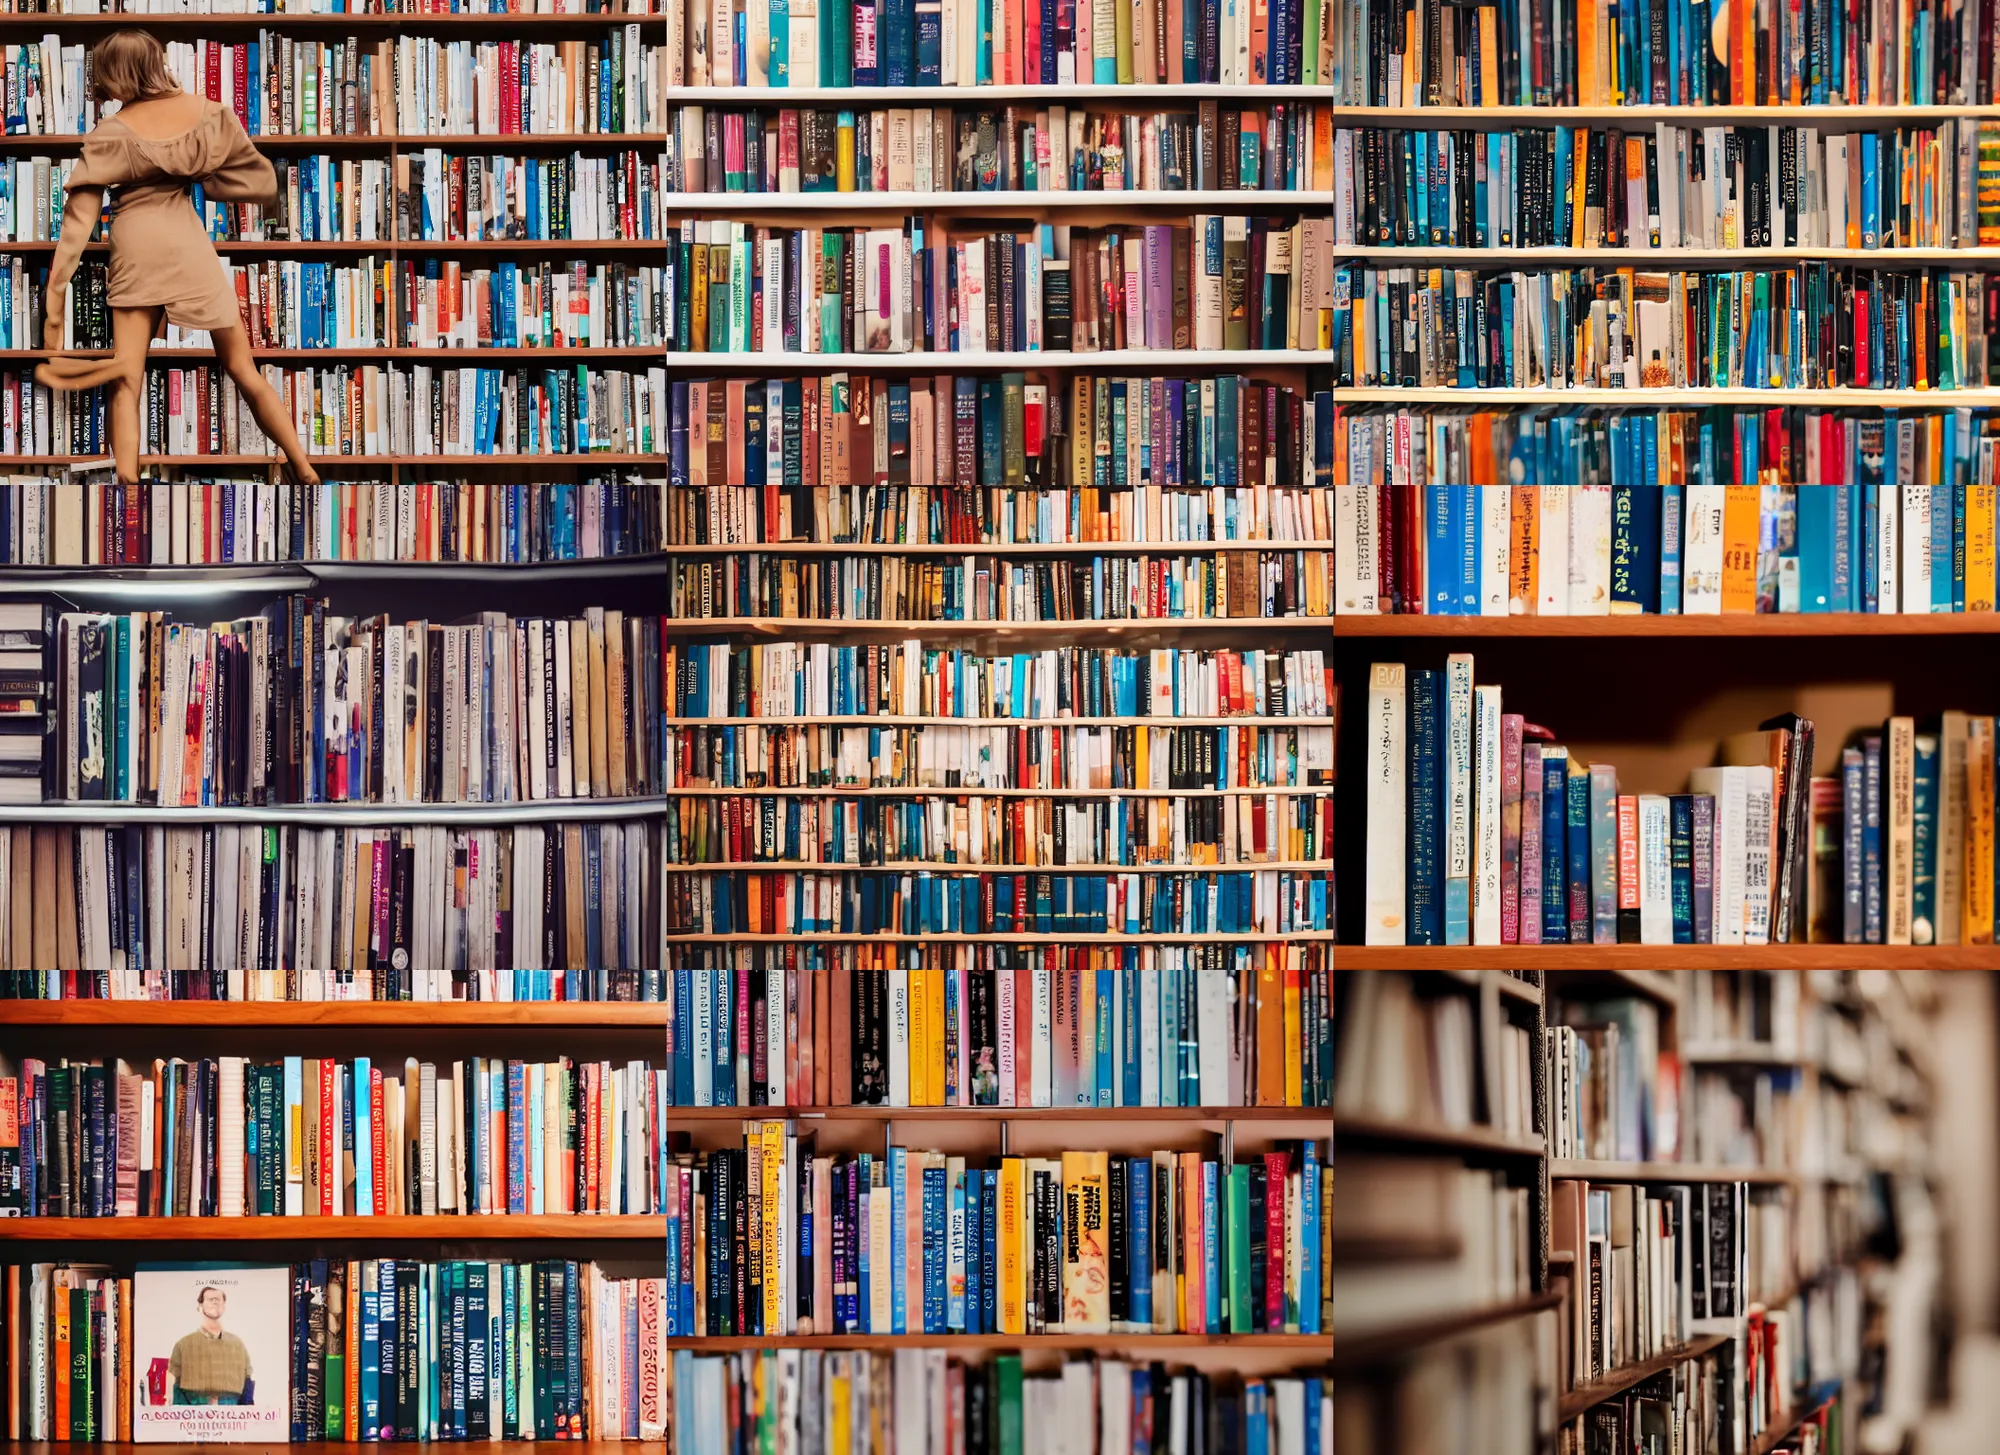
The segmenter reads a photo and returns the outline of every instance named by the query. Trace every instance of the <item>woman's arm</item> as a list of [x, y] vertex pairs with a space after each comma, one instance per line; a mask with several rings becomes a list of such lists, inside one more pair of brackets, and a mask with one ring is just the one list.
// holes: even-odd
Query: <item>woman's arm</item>
[[62, 349], [67, 287], [101, 216], [105, 195], [102, 187], [87, 186], [68, 190], [57, 249], [52, 258], [46, 293], [45, 346], [52, 349]]

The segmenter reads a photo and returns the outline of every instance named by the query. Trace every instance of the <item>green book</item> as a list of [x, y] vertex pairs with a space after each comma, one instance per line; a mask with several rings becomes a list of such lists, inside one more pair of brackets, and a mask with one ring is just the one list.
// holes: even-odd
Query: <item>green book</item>
[[1023, 1455], [1022, 1386], [1022, 1364], [1019, 1354], [1003, 1354], [995, 1358], [997, 1397], [995, 1403], [997, 1414], [997, 1442], [996, 1455]]
[[1233, 1333], [1255, 1332], [1251, 1311], [1251, 1295], [1249, 1166], [1239, 1163], [1227, 1169], [1227, 1209], [1226, 1216], [1228, 1281], [1226, 1314], [1229, 1330]]
[[1025, 374], [1009, 372], [1000, 376], [1003, 413], [1002, 441], [1003, 445], [1003, 485], [1026, 484], [1024, 401]]

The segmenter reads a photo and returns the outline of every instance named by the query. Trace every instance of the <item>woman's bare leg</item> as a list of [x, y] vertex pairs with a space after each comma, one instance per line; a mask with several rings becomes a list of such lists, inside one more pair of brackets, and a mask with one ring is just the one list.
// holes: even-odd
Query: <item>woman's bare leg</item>
[[210, 330], [218, 359], [240, 390], [266, 435], [286, 456], [296, 477], [301, 483], [316, 484], [319, 478], [297, 436], [282, 399], [261, 374], [250, 349], [244, 329], [238, 324], [225, 329]]
[[112, 454], [119, 481], [130, 484], [139, 478], [140, 437], [139, 402], [150, 343], [158, 330], [162, 309], [152, 307], [112, 309], [113, 353], [109, 359], [54, 358], [36, 368], [36, 380], [53, 389], [69, 391], [112, 385], [107, 411]]

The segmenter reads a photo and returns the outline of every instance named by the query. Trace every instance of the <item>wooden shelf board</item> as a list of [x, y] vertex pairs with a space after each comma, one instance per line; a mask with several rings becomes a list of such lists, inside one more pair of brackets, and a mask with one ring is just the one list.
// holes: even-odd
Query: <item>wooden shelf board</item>
[[919, 726], [1039, 728], [1112, 727], [1126, 726], [1165, 729], [1189, 726], [1332, 727], [1331, 717], [1269, 716], [1127, 716], [1040, 718], [970, 716], [964, 717], [932, 717], [893, 714], [857, 715], [837, 716], [782, 716], [711, 718], [666, 718], [668, 727], [708, 726], [763, 727], [824, 726], [864, 727], [877, 726]]
[[779, 107], [836, 102], [847, 108], [866, 103], [890, 105], [921, 101], [961, 101], [981, 107], [996, 101], [1039, 99], [1109, 105], [1140, 97], [1195, 100], [1227, 100], [1247, 105], [1260, 101], [1317, 100], [1326, 96], [1323, 87], [1304, 85], [1225, 85], [1213, 83], [1174, 84], [1164, 83], [1053, 85], [1033, 83], [1009, 85], [935, 85], [772, 88], [724, 86], [685, 86], [674, 89], [675, 103], [743, 107]]
[[1648, 1183], [1719, 1183], [1742, 1182], [1763, 1185], [1790, 1185], [1798, 1180], [1796, 1174], [1788, 1170], [1753, 1167], [1729, 1167], [1659, 1162], [1636, 1162], [1552, 1157], [1549, 1162], [1550, 1179], [1573, 1179], [1601, 1183], [1643, 1182]]
[[[664, 470], [668, 459], [664, 453], [629, 453], [599, 452], [578, 454], [443, 454], [413, 455], [313, 454], [308, 457], [327, 475], [340, 479], [342, 469], [416, 466], [443, 473], [469, 468], [571, 468], [592, 469], [620, 465], [652, 465]], [[216, 454], [162, 455], [145, 454], [140, 457], [141, 466], [203, 469], [221, 466], [278, 467], [284, 464], [282, 455]], [[0, 454], [0, 461], [8, 465], [38, 465], [95, 467], [108, 472], [113, 468], [109, 455], [53, 454], [48, 455]]]
[[[251, 133], [250, 140], [261, 150], [411, 150], [437, 149], [442, 151], [487, 150], [512, 146], [652, 148], [662, 147], [672, 138], [669, 132], [618, 133], [594, 131], [571, 133], [449, 132], [427, 133]], [[80, 149], [84, 133], [13, 133], [0, 138], [0, 152], [26, 152]], [[210, 12], [224, 21], [242, 12]], [[162, 17], [143, 15], [145, 24]], [[293, 17], [281, 16], [269, 17], [280, 22]]]
[[1488, 1326], [1525, 1318], [1561, 1305], [1561, 1292], [1547, 1292], [1510, 1302], [1427, 1318], [1359, 1336], [1343, 1336], [1333, 1355], [1336, 1369], [1350, 1369], [1383, 1363], [1414, 1350]]
[[1473, 408], [1494, 408], [1502, 406], [1583, 407], [1619, 406], [1642, 409], [1801, 405], [1817, 408], [1982, 408], [2000, 405], [2000, 387], [1960, 389], [1768, 388], [1731, 387], [1628, 389], [1598, 387], [1550, 388], [1451, 388], [1384, 386], [1348, 387], [1331, 390], [1336, 405], [1453, 404]]
[[717, 192], [666, 193], [666, 213], [670, 226], [677, 216], [718, 214], [864, 211], [938, 212], [1003, 212], [1009, 210], [1128, 210], [1136, 208], [1170, 208], [1195, 212], [1230, 210], [1264, 212], [1333, 207], [1332, 191], [1241, 189], [1179, 190], [1158, 189], [1117, 191], [1043, 191], [1016, 190], [925, 192], [862, 191], [825, 193]]
[[1501, 265], [1647, 266], [1753, 268], [1766, 263], [1774, 266], [1813, 261], [1860, 263], [1870, 266], [1909, 266], [1964, 263], [1967, 267], [2000, 261], [2000, 247], [1907, 246], [1872, 249], [1809, 245], [1787, 245], [1729, 250], [1694, 247], [1491, 247], [1416, 244], [1410, 245], [1335, 245], [1336, 257], [1391, 266], [1448, 261], [1457, 269]]
[[1505, 968], [1536, 968], [1549, 972], [1653, 969], [1665, 961], [1677, 969], [1807, 969], [1865, 967], [1951, 970], [2000, 969], [2000, 946], [1893, 946], [1815, 943], [1778, 945], [1566, 945], [1471, 947], [1342, 945], [1338, 957], [1343, 969], [1421, 970], [1458, 960]]
[[[213, 246], [222, 254], [268, 255], [284, 257], [306, 255], [373, 255], [486, 252], [517, 255], [586, 256], [601, 254], [663, 253], [665, 239], [634, 237], [607, 239], [452, 239], [360, 240], [356, 239], [260, 240], [212, 239]], [[44, 254], [53, 252], [58, 244], [50, 241], [0, 242], [0, 250], [8, 254]], [[109, 245], [100, 241], [85, 244], [86, 255], [103, 255]]]
[[1265, 1122], [1331, 1121], [1331, 1109], [1318, 1107], [970, 1107], [804, 1106], [782, 1107], [669, 1106], [664, 1111], [666, 1123], [757, 1121], [792, 1118], [828, 1122], [945, 1121], [997, 1123], [1139, 1121], [1183, 1123], [1217, 1121], [1243, 1124]]
[[1301, 366], [1327, 363], [1328, 354], [1310, 350], [1276, 349], [1115, 349], [1090, 351], [1056, 350], [969, 352], [915, 350], [901, 353], [857, 352], [823, 353], [789, 352], [741, 353], [677, 352], [668, 355], [669, 369], [685, 373], [782, 375], [804, 371], [859, 370], [968, 371], [1058, 369], [1123, 370], [1199, 369], [1210, 368], [1232, 371], [1246, 366]]
[[0, 1218], [0, 1241], [56, 1241], [89, 1242], [123, 1241], [223, 1243], [229, 1241], [278, 1242], [367, 1239], [486, 1240], [571, 1240], [613, 1239], [664, 1242], [665, 1215], [494, 1215], [455, 1216], [215, 1217]]
[[1335, 637], [1370, 638], [1553, 638], [1604, 637], [1626, 639], [1669, 638], [1760, 637], [1952, 636], [2000, 634], [2000, 612], [1956, 612], [1921, 615], [1857, 613], [1682, 615], [1530, 616], [1454, 617], [1401, 614], [1335, 616]]
[[1750, 1440], [1747, 1455], [1767, 1455], [1784, 1444], [1810, 1419], [1834, 1400], [1839, 1392], [1839, 1381], [1835, 1380], [1815, 1387], [1797, 1404], [1781, 1415], [1778, 1422]]
[[0, 1000], [0, 1024], [64, 1026], [188, 1026], [225, 1029], [254, 1027], [413, 1026], [444, 1028], [487, 1028], [500, 1027], [634, 1029], [665, 1028], [667, 1005], [663, 1002], [532, 1001], [446, 1002], [357, 1001], [342, 1002], [238, 1001]]
[[375, 11], [328, 13], [245, 11], [205, 13], [154, 13], [119, 10], [96, 13], [46, 12], [8, 12], [0, 20], [0, 34], [113, 30], [139, 24], [171, 34], [207, 35], [218, 30], [266, 29], [316, 31], [489, 31], [498, 34], [602, 30], [627, 24], [663, 25], [662, 15], [616, 11], [589, 13]]
[[938, 944], [1073, 944], [1111, 947], [1156, 944], [1273, 944], [1332, 943], [1332, 932], [1291, 930], [1224, 933], [1143, 931], [1132, 934], [1095, 934], [1078, 932], [1014, 933], [967, 933], [939, 932], [912, 934], [848, 931], [822, 931], [787, 934], [670, 934], [668, 946], [698, 949], [720, 944], [773, 944], [835, 942], [859, 943], [876, 942]]
[[807, 787], [677, 787], [667, 790], [667, 797], [766, 797], [789, 798], [807, 797], [954, 798], [1009, 798], [1098, 799], [1263, 797], [1271, 794], [1317, 796], [1332, 793], [1332, 786], [1279, 786], [1200, 789], [1092, 788], [983, 788], [959, 786], [891, 787], [853, 786]]
[[1404, 1146], [1415, 1149], [1446, 1148], [1519, 1158], [1538, 1159], [1544, 1155], [1545, 1143], [1541, 1136], [1521, 1136], [1478, 1125], [1460, 1127], [1418, 1124], [1379, 1118], [1341, 1115], [1334, 1121], [1335, 1142], [1357, 1142], [1385, 1146]]
[[1282, 617], [1177, 618], [1171, 617], [1137, 619], [1004, 621], [780, 618], [702, 618], [662, 619], [661, 626], [677, 637], [729, 633], [784, 638], [792, 636], [891, 632], [916, 636], [1058, 636], [1068, 639], [1087, 634], [1098, 635], [1198, 631], [1273, 632], [1326, 631], [1332, 627], [1333, 617]]
[[1009, 542], [913, 542], [909, 543], [757, 542], [715, 544], [671, 544], [660, 553], [667, 558], [710, 556], [777, 555], [806, 557], [859, 555], [986, 556], [1016, 556], [1035, 557], [1068, 555], [1163, 556], [1207, 555], [1212, 553], [1325, 551], [1333, 548], [1332, 541], [1245, 539], [1221, 540]]
[[1283, 1349], [1323, 1355], [1332, 1348], [1332, 1335], [1199, 1333], [1139, 1334], [1106, 1332], [1102, 1334], [816, 1334], [777, 1336], [703, 1336], [673, 1339], [670, 1347], [700, 1354], [739, 1352], [778, 1348], [854, 1350], [941, 1347], [948, 1349], [1024, 1350], [1045, 1349], [1112, 1349], [1168, 1352], [1173, 1350], [1218, 1347]]
[[1138, 865], [1098, 864], [980, 864], [948, 861], [894, 860], [875, 863], [796, 861], [751, 861], [665, 862], [657, 867], [668, 872], [726, 871], [739, 872], [795, 872], [810, 873], [886, 871], [895, 872], [970, 873], [1003, 875], [1140, 874], [1194, 874], [1254, 872], [1331, 873], [1334, 865], [1329, 861], [1286, 861], [1208, 864], [1160, 864]]
[[1597, 1379], [1576, 1387], [1561, 1396], [1559, 1404], [1559, 1422], [1566, 1424], [1596, 1405], [1616, 1396], [1660, 1372], [1714, 1350], [1727, 1342], [1727, 1336], [1720, 1334], [1704, 1334], [1653, 1358], [1628, 1364]]
[[[256, 358], [274, 363], [295, 364], [326, 362], [407, 362], [488, 365], [529, 362], [547, 364], [552, 358], [612, 361], [656, 362], [664, 355], [664, 345], [624, 346], [567, 344], [539, 346], [438, 347], [371, 345], [324, 347], [261, 347], [250, 350]], [[160, 347], [150, 350], [147, 364], [169, 367], [210, 362], [216, 357], [212, 348]], [[42, 360], [50, 356], [47, 349], [0, 349], [0, 361]], [[62, 358], [110, 358], [110, 349], [72, 349], [62, 351]]]
[[1897, 104], [1883, 105], [1832, 104], [1788, 106], [1682, 106], [1660, 105], [1608, 106], [1461, 106], [1375, 107], [1338, 105], [1331, 108], [1334, 125], [1398, 126], [1419, 125], [1434, 128], [1541, 126], [1555, 127], [1594, 122], [1618, 123], [1651, 122], [1695, 126], [1741, 123], [1763, 125], [1804, 124], [1836, 132], [1849, 120], [1865, 130], [1884, 122], [1919, 122], [1966, 118], [2000, 119], [2000, 105]]
[[1769, 1045], [1746, 1042], [1713, 1042], [1684, 1045], [1679, 1052], [1680, 1059], [1685, 1065], [1696, 1066], [1795, 1069], [1811, 1064], [1802, 1052], [1781, 1052]]

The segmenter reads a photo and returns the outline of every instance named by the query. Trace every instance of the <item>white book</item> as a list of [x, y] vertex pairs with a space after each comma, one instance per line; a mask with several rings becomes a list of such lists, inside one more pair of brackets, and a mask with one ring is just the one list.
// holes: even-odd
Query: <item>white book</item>
[[1540, 615], [1565, 615], [1571, 613], [1569, 581], [1571, 487], [1566, 486], [1539, 486], [1538, 510], [1539, 528], [1536, 569], [1537, 608]]
[[1406, 669], [1402, 663], [1375, 663], [1371, 669], [1367, 724], [1369, 761], [1366, 818], [1368, 834], [1365, 943], [1371, 945], [1400, 945], [1406, 943], [1407, 783], [1406, 730]]
[[1641, 944], [1670, 946], [1673, 942], [1669, 807], [1669, 799], [1662, 795], [1640, 795], [1638, 800], [1640, 907]]
[[1905, 485], [1902, 489], [1902, 563], [1900, 596], [1902, 612], [1906, 614], [1928, 614], [1931, 610], [1931, 577], [1932, 487]]
[[1015, 1050], [1017, 1013], [1014, 975], [1002, 975], [997, 978], [997, 989], [995, 1013], [998, 1061], [998, 1104], [1002, 1106], [1019, 1106]]
[[898, 1107], [909, 1107], [910, 1001], [909, 973], [907, 969], [892, 969], [889, 973], [888, 989], [889, 1009], [889, 1043], [888, 1048], [889, 1104]]
[[1748, 833], [1746, 768], [1737, 767], [1709, 767], [1695, 770], [1689, 776], [1690, 791], [1714, 798], [1713, 855], [1711, 878], [1713, 905], [1711, 916], [1714, 944], [1744, 944], [1745, 855]]
[[1512, 487], [1489, 485], [1480, 488], [1480, 614], [1484, 616], [1504, 616], [1509, 614], [1510, 508]]
[[1472, 885], [1472, 944], [1488, 946], [1501, 944], [1500, 907], [1501, 825], [1500, 821], [1501, 737], [1501, 687], [1491, 684], [1474, 686], [1474, 816], [1475, 868]]
[[1031, 1028], [1033, 1052], [1032, 1081], [1032, 1107], [1047, 1107], [1053, 1104], [1054, 1085], [1053, 1072], [1053, 995], [1052, 970], [1036, 968], [1033, 972], [1034, 999]]
[[1745, 783], [1744, 921], [1743, 944], [1769, 944], [1773, 898], [1773, 851], [1772, 816], [1776, 811], [1773, 771], [1768, 765], [1744, 767]]
[[1231, 1104], [1228, 1084], [1230, 1011], [1229, 978], [1220, 972], [1201, 972], [1196, 977], [1197, 1024], [1201, 1102], [1204, 1107], [1223, 1107]]
[[1161, 1001], [1158, 974], [1143, 974], [1138, 977], [1140, 989], [1139, 1019], [1141, 1106], [1154, 1107], [1161, 1105], [1161, 1082], [1159, 1067], [1161, 1040], [1159, 1022]]
[[1718, 615], [1721, 611], [1721, 580], [1723, 563], [1725, 487], [1717, 485], [1691, 485], [1684, 487], [1684, 534], [1682, 568], [1682, 613], [1689, 615]]
[[694, 1086], [694, 1106], [713, 1106], [714, 1007], [713, 1002], [713, 970], [699, 969], [694, 972], [693, 988]]
[[1470, 923], [1473, 761], [1472, 656], [1464, 652], [1448, 655], [1445, 676], [1445, 776], [1444, 925], [1447, 945], [1469, 943]]
[[1611, 487], [1588, 485], [1569, 487], [1570, 499], [1569, 561], [1569, 612], [1575, 615], [1601, 615], [1610, 613]]
[[1878, 524], [1876, 551], [1878, 576], [1877, 611], [1882, 614], [1894, 614], [1900, 610], [1899, 572], [1901, 511], [1895, 508], [1894, 487], [1883, 487], [1883, 494], [1877, 514]]

